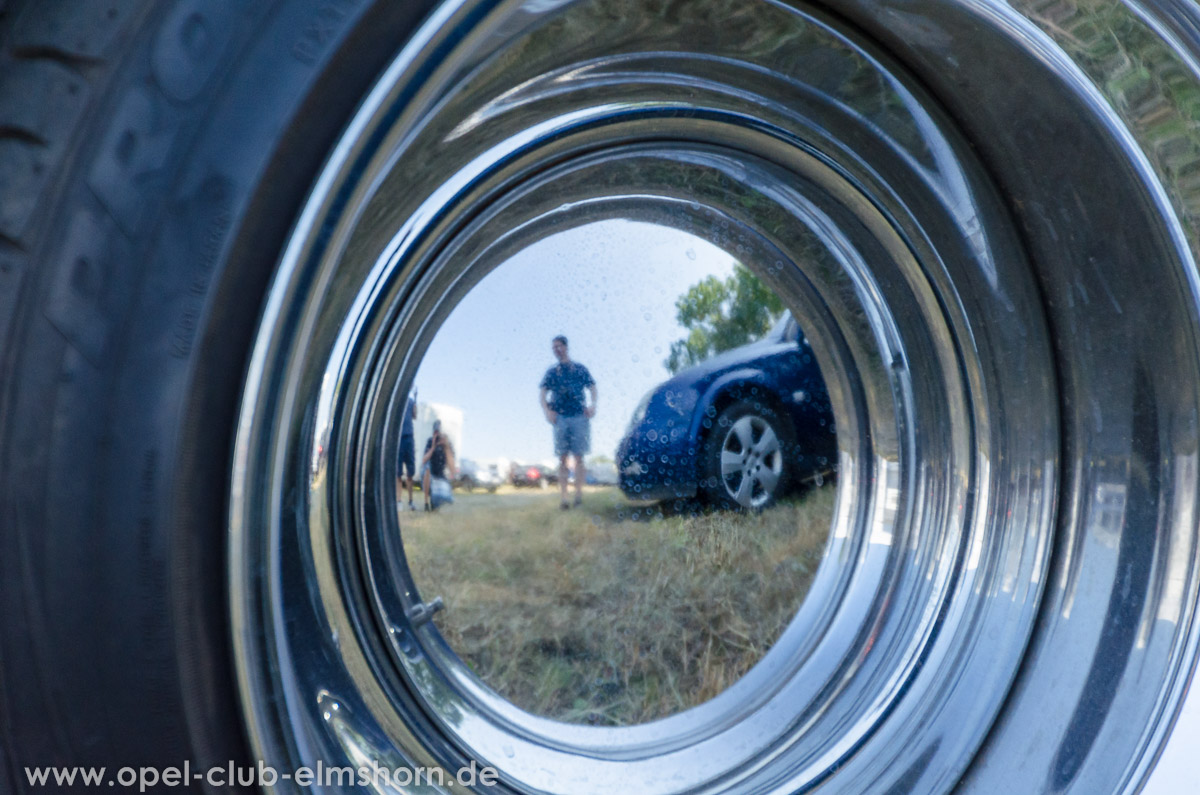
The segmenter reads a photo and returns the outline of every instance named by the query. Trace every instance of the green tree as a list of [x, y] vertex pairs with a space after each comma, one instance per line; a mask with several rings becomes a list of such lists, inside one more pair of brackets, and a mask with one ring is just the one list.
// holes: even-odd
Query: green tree
[[676, 300], [677, 321], [689, 331], [687, 338], [672, 343], [669, 356], [663, 363], [672, 374], [703, 361], [716, 354], [761, 338], [785, 309], [781, 299], [748, 269], [739, 263], [734, 265], [734, 273], [723, 281], [712, 275], [692, 286]]

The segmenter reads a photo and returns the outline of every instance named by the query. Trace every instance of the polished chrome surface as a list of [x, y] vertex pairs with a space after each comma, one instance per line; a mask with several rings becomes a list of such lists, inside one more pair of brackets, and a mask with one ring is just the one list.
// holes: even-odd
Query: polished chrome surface
[[[1196, 654], [1196, 420], [1197, 410], [1195, 189], [1178, 169], [1195, 156], [1195, 55], [1163, 41], [1146, 19], [1183, 9], [1177, 3], [1120, 4], [1115, 1], [1049, 13], [1032, 5], [928, 3], [882, 14], [866, 4], [847, 4], [849, 13], [897, 51], [952, 110], [962, 110], [969, 85], [970, 110], [960, 116], [987, 161], [1009, 166], [995, 171], [1026, 237], [1055, 336], [1064, 410], [1064, 461], [1069, 462], [1049, 584], [1033, 646], [999, 721], [964, 784], [977, 791], [1130, 791], [1146, 777], [1188, 682]], [[984, 71], [983, 60], [1009, 64], [1005, 82]], [[908, 36], [919, 17], [921, 35]], [[1036, 93], [1012, 88], [1037, 84]]]
[[[351, 124], [308, 200], [269, 296], [245, 392], [231, 499], [231, 589], [242, 696], [257, 752], [275, 764], [493, 764], [510, 790], [556, 792], [802, 791], [1120, 791], [1138, 786], [1168, 730], [1195, 658], [1198, 330], [1188, 188], [1111, 93], [1125, 84], [1087, 73], [1075, 41], [1033, 8], [941, 1], [839, 3], [836, 21], [816, 9], [777, 3], [697, 0], [685, 12], [631, 0], [448, 3], [403, 50]], [[471, 675], [430, 623], [410, 620], [422, 600], [407, 569], [391, 492], [395, 407], [439, 323], [470, 287], [513, 252], [562, 229], [613, 216], [682, 228], [743, 256], [803, 320], [834, 402], [840, 451], [838, 503], [831, 544], [810, 594], [779, 642], [740, 682], [708, 703], [656, 722], [617, 730], [561, 724], [516, 709]], [[1144, 8], [1117, 6], [1117, 22], [1163, 32], [1172, 29]], [[1188, 69], [1186, 47], [1163, 47], [1152, 66]]]

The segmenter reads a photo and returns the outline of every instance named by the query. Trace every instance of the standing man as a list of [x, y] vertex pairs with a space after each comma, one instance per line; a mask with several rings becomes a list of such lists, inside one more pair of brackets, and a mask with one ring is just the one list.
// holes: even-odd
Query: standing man
[[396, 496], [398, 505], [401, 504], [402, 489], [407, 489], [408, 501], [408, 510], [415, 511], [413, 496], [414, 481], [416, 476], [415, 465], [415, 445], [413, 421], [416, 408], [416, 389], [408, 398], [403, 414], [397, 468]]
[[[590, 430], [589, 421], [595, 414], [597, 402], [597, 390], [595, 382], [586, 367], [569, 359], [566, 336], [559, 335], [553, 339], [552, 350], [559, 363], [548, 369], [540, 384], [540, 402], [547, 420], [553, 426], [555, 453], [559, 458], [559, 480], [561, 495], [561, 508], [566, 511], [570, 506], [567, 499], [569, 470], [568, 455], [575, 457], [575, 489], [574, 506], [582, 503], [582, 488], [586, 475], [584, 459], [590, 448]], [[591, 401], [589, 406], [585, 399], [585, 389], [590, 392]]]

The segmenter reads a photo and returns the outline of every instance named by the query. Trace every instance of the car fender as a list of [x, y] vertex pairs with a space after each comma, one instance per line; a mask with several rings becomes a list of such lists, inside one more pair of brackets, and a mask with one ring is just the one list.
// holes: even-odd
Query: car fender
[[703, 392], [697, 401], [690, 430], [690, 438], [699, 439], [704, 418], [719, 399], [737, 385], [751, 385], [760, 387], [777, 400], [782, 400], [776, 391], [768, 386], [766, 375], [760, 368], [743, 367], [721, 374]]

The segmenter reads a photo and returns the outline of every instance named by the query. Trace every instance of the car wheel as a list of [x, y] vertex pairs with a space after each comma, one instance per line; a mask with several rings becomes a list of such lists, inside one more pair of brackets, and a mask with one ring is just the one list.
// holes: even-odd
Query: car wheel
[[[375, 765], [391, 771], [492, 769], [507, 792], [774, 792], [1127, 793], [1148, 781], [1179, 715], [1198, 657], [1200, 438], [1200, 77], [1200, 14], [1187, 2], [844, 0], [831, 4], [728, 0], [448, 0], [443, 4], [362, 0], [7, 2], [0, 6], [0, 639], [3, 652], [0, 781], [32, 792], [31, 765], [218, 769], [256, 759], [280, 772]], [[521, 711], [479, 682], [441, 638], [407, 566], [394, 498], [398, 411], [433, 332], [460, 298], [504, 257], [559, 229], [616, 216], [683, 228], [747, 259], [801, 318], [829, 389], [839, 432], [838, 499], [828, 552], [795, 619], [757, 667], [705, 704], [648, 725], [613, 729], [561, 724]]]
[[32, 767], [104, 765], [114, 787], [119, 766], [167, 769], [189, 762], [196, 770], [253, 760], [237, 696], [228, 579], [229, 464], [242, 379], [266, 288], [303, 198], [357, 103], [433, 3], [358, 4], [111, 1], [102, 3], [0, 2], [0, 600], [1, 714], [0, 790], [43, 791], [29, 776]]
[[704, 474], [702, 485], [707, 501], [716, 506], [749, 510], [761, 510], [772, 504], [777, 497], [786, 493], [795, 478], [795, 443], [790, 426], [769, 406], [761, 402], [738, 401], [721, 411], [706, 436], [702, 448]]

